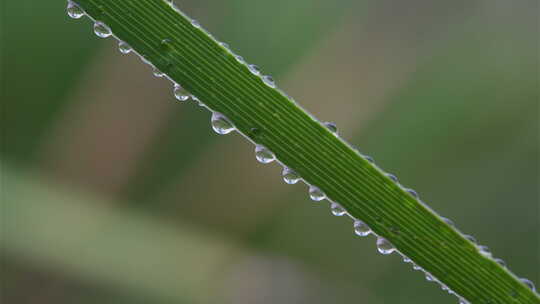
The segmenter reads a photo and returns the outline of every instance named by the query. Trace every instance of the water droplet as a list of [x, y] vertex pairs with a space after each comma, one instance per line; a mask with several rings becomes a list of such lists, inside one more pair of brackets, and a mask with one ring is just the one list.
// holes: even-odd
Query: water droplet
[[525, 278], [521, 278], [520, 281], [526, 285], [534, 292], [536, 292], [536, 288], [533, 282], [532, 281]]
[[471, 242], [475, 244], [477, 244], [477, 241], [473, 236], [469, 235], [464, 235], [465, 238]]
[[120, 41], [118, 46], [119, 50], [122, 54], [127, 54], [131, 52], [132, 50], [131, 46], [129, 46], [126, 42]]
[[67, 8], [67, 12], [68, 16], [74, 19], [79, 19], [85, 15], [85, 13], [80, 6], [75, 3], [71, 1], [68, 1]]
[[416, 198], [419, 198], [419, 196], [417, 192], [415, 190], [411, 189], [405, 189], [405, 191], [409, 193], [412, 196]]
[[257, 160], [261, 163], [266, 164], [270, 163], [276, 159], [276, 158], [273, 152], [272, 152], [268, 149], [260, 145], [257, 145], [255, 151], [255, 155]]
[[220, 45], [226, 49], [229, 50], [230, 48], [228, 44], [224, 42], [219, 42]]
[[249, 67], [248, 68], [251, 73], [255, 75], [260, 75], [260, 69], [257, 65], [251, 64], [247, 66]]
[[155, 67], [153, 67], [153, 75], [156, 77], [160, 78], [164, 76], [164, 73], [160, 71], [160, 70]]
[[470, 304], [468, 301], [462, 298], [459, 299], [459, 304]]
[[264, 75], [262, 79], [264, 83], [268, 86], [272, 88], [276, 88], [276, 85], [274, 80], [271, 76], [267, 75], [265, 77]]
[[213, 129], [216, 133], [224, 135], [230, 133], [235, 130], [235, 128], [231, 122], [223, 115], [221, 113], [213, 112], [212, 115], [211, 120], [211, 124]]
[[235, 57], [235, 58], [239, 63], [244, 64], [245, 64], [245, 61], [243, 57], [238, 55], [236, 56]]
[[326, 197], [326, 195], [318, 188], [314, 186], [310, 186], [309, 191], [309, 195], [312, 201], [321, 201], [325, 199]]
[[396, 250], [394, 246], [387, 240], [381, 237], [378, 237], [377, 240], [377, 248], [379, 252], [380, 253], [384, 255], [388, 255], [392, 253]]
[[176, 99], [180, 101], [186, 101], [189, 99], [189, 95], [187, 95], [185, 91], [179, 84], [175, 84], [173, 92]]
[[97, 21], [94, 25], [94, 31], [97, 36], [101, 38], [106, 38], [111, 36], [112, 34], [112, 32], [110, 28], [102, 22], [101, 21]]
[[366, 155], [362, 155], [368, 162], [373, 163], [375, 162], [373, 158], [373, 157]]
[[398, 179], [395, 175], [388, 173], [386, 174], [388, 178], [389, 178], [396, 183], [398, 182]]
[[415, 264], [413, 264], [413, 269], [417, 271], [419, 270], [423, 271], [422, 267], [419, 266]]
[[333, 133], [336, 134], [338, 133], [338, 129], [336, 124], [331, 122], [325, 122], [324, 124], [327, 128], [329, 130]]
[[356, 220], [354, 223], [354, 231], [356, 235], [364, 237], [365, 236], [367, 236], [372, 233], [372, 232], [369, 226], [363, 222], [359, 220]]
[[173, 2], [173, 0], [164, 0], [167, 4], [171, 5], [175, 4]]
[[342, 216], [346, 214], [346, 211], [340, 204], [332, 202], [331, 205], [331, 213], [335, 216]]
[[286, 167], [285, 167], [282, 172], [282, 176], [284, 181], [288, 184], [295, 184], [300, 180], [300, 176], [297, 173], [290, 169]]
[[191, 23], [194, 27], [199, 28], [201, 27], [198, 21], [194, 19], [191, 21]]
[[447, 218], [443, 217], [440, 218], [447, 224], [452, 227], [455, 227], [455, 225], [453, 221]]
[[479, 246], [478, 245], [478, 249], [481, 254], [485, 256], [491, 257], [492, 255], [492, 254], [487, 246], [483, 245]]
[[434, 281], [434, 279], [431, 274], [430, 274], [426, 272], [425, 275], [426, 280], [430, 282]]
[[499, 258], [496, 258], [493, 260], [504, 268], [508, 267], [507, 266], [505, 261]]
[[411, 259], [405, 256], [403, 256], [403, 262], [406, 263], [410, 263], [413, 261]]
[[171, 46], [172, 40], [168, 38], [163, 39], [160, 43], [161, 47], [164, 49], [169, 49]]

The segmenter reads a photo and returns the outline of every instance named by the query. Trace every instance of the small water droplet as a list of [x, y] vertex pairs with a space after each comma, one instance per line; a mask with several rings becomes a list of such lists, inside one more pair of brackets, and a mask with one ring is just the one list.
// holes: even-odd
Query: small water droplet
[[276, 85], [274, 80], [271, 76], [267, 75], [265, 77], [264, 75], [262, 79], [264, 83], [268, 86], [272, 88], [276, 88]]
[[406, 263], [410, 263], [413, 261], [411, 259], [405, 256], [403, 256], [403, 262]]
[[251, 64], [247, 66], [249, 67], [248, 68], [251, 73], [258, 76], [259, 74], [260, 76], [260, 69], [257, 65]]
[[396, 183], [398, 182], [398, 179], [395, 175], [388, 173], [386, 174], [388, 178], [389, 178]]
[[276, 158], [273, 152], [272, 152], [268, 149], [267, 148], [260, 145], [257, 145], [255, 150], [255, 154], [256, 158], [260, 163], [267, 164], [273, 162]]
[[364, 237], [367, 236], [372, 233], [372, 232], [369, 226], [363, 222], [359, 220], [356, 220], [354, 223], [354, 231], [356, 235]]
[[375, 162], [373, 157], [366, 155], [362, 155], [368, 162], [373, 163]]
[[68, 1], [67, 8], [67, 12], [68, 16], [74, 19], [79, 19], [85, 15], [85, 13], [81, 7], [75, 3], [71, 1]]
[[417, 271], [419, 271], [417, 270], [423, 271], [422, 267], [418, 266], [417, 264], [413, 264], [413, 269]]
[[419, 198], [419, 196], [417, 192], [415, 190], [411, 189], [405, 189], [405, 191], [409, 193], [412, 196], [416, 198]]
[[295, 184], [300, 180], [300, 176], [297, 173], [290, 169], [286, 167], [285, 167], [282, 172], [282, 176], [284, 181], [288, 184]]
[[212, 115], [211, 120], [211, 124], [213, 129], [216, 133], [224, 135], [230, 133], [235, 130], [235, 128], [231, 122], [223, 115], [221, 113], [213, 112]]
[[198, 21], [194, 19], [191, 21], [191, 23], [194, 27], [199, 28], [201, 27]]
[[180, 101], [186, 101], [189, 99], [189, 95], [187, 94], [186, 93], [182, 86], [178, 84], [175, 84], [173, 91], [175, 98]]
[[453, 221], [447, 218], [443, 217], [440, 218], [447, 224], [452, 227], [455, 227], [455, 225]]
[[434, 279], [431, 274], [430, 274], [426, 272], [425, 275], [426, 280], [429, 282], [435, 281], [434, 280]]
[[340, 204], [332, 202], [330, 207], [331, 209], [331, 213], [335, 216], [342, 216], [346, 214], [346, 211]]
[[473, 236], [469, 235], [464, 235], [465, 238], [474, 244], [477, 244], [477, 241]]
[[160, 43], [161, 48], [165, 49], [169, 49], [171, 46], [172, 40], [168, 38], [164, 38], [166, 39], [163, 39]]
[[236, 56], [235, 57], [235, 58], [239, 63], [244, 64], [245, 64], [245, 61], [243, 57], [238, 55]]
[[479, 247], [478, 245], [478, 249], [481, 254], [485, 256], [491, 257], [492, 255], [488, 247], [484, 245], [480, 245]]
[[336, 124], [331, 122], [325, 122], [324, 124], [329, 131], [335, 134], [337, 134], [338, 133], [338, 129]]
[[499, 258], [496, 258], [493, 260], [504, 268], [508, 267], [507, 266], [505, 261]]
[[526, 285], [534, 292], [536, 292], [536, 288], [533, 282], [532, 281], [525, 278], [521, 278], [520, 281]]
[[388, 255], [392, 253], [396, 250], [394, 246], [387, 240], [381, 237], [378, 237], [377, 240], [377, 248], [379, 252], [380, 253], [384, 255]]
[[321, 201], [325, 199], [326, 197], [326, 195], [318, 188], [314, 186], [310, 186], [309, 191], [309, 195], [312, 201]]
[[120, 41], [118, 46], [119, 50], [122, 54], [127, 54], [131, 52], [132, 50], [131, 46], [129, 46], [126, 42]]
[[173, 2], [173, 0], [164, 0], [167, 4], [171, 5], [175, 4]]
[[220, 45], [226, 49], [229, 50], [230, 48], [228, 44], [224, 42], [219, 42]]
[[459, 299], [459, 304], [470, 304], [468, 301], [462, 298]]
[[106, 38], [111, 36], [112, 34], [112, 32], [110, 28], [102, 22], [101, 21], [97, 21], [94, 25], [94, 31], [97, 36], [101, 38]]
[[158, 68], [154, 67], [153, 68], [153, 75], [156, 77], [160, 78], [164, 76], [164, 73], [159, 70]]

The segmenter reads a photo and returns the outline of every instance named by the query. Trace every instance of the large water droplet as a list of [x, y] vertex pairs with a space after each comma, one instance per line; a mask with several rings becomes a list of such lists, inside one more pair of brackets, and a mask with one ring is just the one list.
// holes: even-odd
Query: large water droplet
[[379, 252], [380, 253], [384, 255], [388, 255], [394, 252], [396, 249], [389, 241], [381, 237], [378, 237], [377, 240], [377, 248]]
[[257, 160], [261, 163], [266, 164], [270, 163], [276, 159], [275, 154], [265, 147], [260, 145], [257, 145], [255, 151], [255, 155]]
[[364, 237], [364, 236], [368, 236], [372, 232], [369, 226], [363, 222], [359, 220], [356, 220], [354, 223], [354, 231], [356, 235]]
[[346, 211], [340, 204], [332, 202], [330, 207], [331, 209], [331, 213], [335, 216], [342, 216], [346, 214]]
[[325, 122], [324, 124], [328, 130], [335, 134], [339, 133], [338, 132], [338, 129], [336, 124], [331, 122]]
[[186, 101], [189, 99], [189, 95], [187, 94], [183, 88], [183, 87], [178, 84], [175, 84], [173, 91], [175, 98], [180, 101]]
[[106, 38], [111, 36], [112, 34], [112, 32], [110, 28], [102, 22], [98, 21], [94, 23], [94, 31], [97, 36], [101, 38]]
[[71, 1], [68, 1], [67, 8], [67, 12], [68, 16], [74, 19], [79, 19], [85, 15], [85, 13], [81, 7], [75, 3]]
[[532, 281], [525, 278], [521, 278], [520, 281], [526, 285], [534, 292], [536, 292], [536, 288], [533, 282]]
[[312, 201], [321, 201], [325, 199], [326, 197], [326, 195], [318, 188], [314, 186], [310, 186], [309, 191], [309, 195]]
[[267, 75], [265, 77], [264, 75], [262, 79], [264, 83], [268, 86], [272, 88], [276, 88], [276, 85], [274, 80], [271, 76]]
[[260, 75], [260, 69], [257, 65], [251, 64], [247, 66], [249, 67], [248, 68], [252, 74], [256, 75]]
[[223, 115], [220, 113], [215, 112], [212, 114], [211, 123], [212, 127], [215, 132], [219, 134], [227, 134], [235, 130], [235, 128], [231, 122]]
[[300, 176], [294, 171], [286, 167], [285, 167], [282, 172], [282, 176], [284, 181], [288, 184], [295, 184], [300, 180]]
[[131, 52], [132, 50], [131, 46], [126, 43], [127, 42], [120, 41], [118, 46], [119, 50], [122, 54], [127, 54]]

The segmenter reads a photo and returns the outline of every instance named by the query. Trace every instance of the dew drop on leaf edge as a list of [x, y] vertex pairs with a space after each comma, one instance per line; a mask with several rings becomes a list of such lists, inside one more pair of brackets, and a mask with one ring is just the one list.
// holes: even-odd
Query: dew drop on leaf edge
[[211, 123], [212, 127], [215, 132], [222, 135], [228, 134], [235, 130], [235, 128], [232, 124], [225, 116], [220, 113], [214, 112], [213, 114], [212, 112]]

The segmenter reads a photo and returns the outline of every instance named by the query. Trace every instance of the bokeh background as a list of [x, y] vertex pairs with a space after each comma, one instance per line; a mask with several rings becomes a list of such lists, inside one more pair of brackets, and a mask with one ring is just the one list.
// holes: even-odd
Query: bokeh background
[[[89, 19], [71, 20], [65, 15], [65, 1], [2, 0], [1, 5], [1, 227], [0, 282], [2, 303], [262, 303], [453, 303], [457, 301], [394, 256], [378, 256], [373, 238], [363, 239], [354, 236], [350, 219], [331, 217], [327, 205], [310, 203], [304, 185], [288, 186], [281, 181], [278, 165], [263, 166], [255, 161], [252, 147], [238, 135], [218, 136], [209, 127], [209, 113], [192, 103], [175, 103], [168, 80], [154, 78], [149, 68], [133, 55], [121, 56], [113, 39], [102, 40], [93, 35]], [[539, 151], [538, 0], [375, 1], [335, 0], [256, 1], [250, 0], [184, 0], [176, 4], [249, 61], [275, 77], [280, 86], [320, 119], [337, 123], [344, 138], [375, 158], [380, 166], [397, 175], [404, 184], [416, 188], [426, 202], [501, 257], [517, 275], [539, 282]]]

